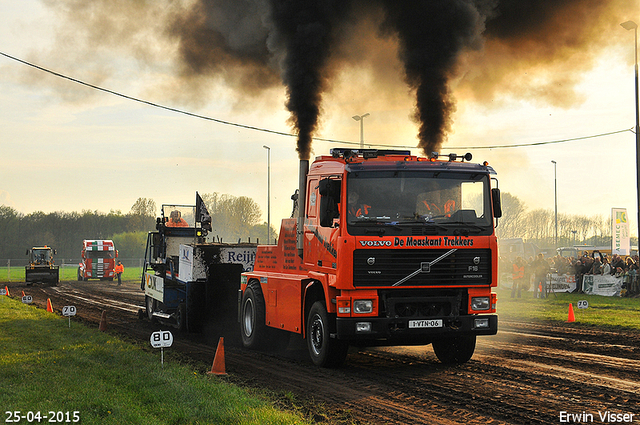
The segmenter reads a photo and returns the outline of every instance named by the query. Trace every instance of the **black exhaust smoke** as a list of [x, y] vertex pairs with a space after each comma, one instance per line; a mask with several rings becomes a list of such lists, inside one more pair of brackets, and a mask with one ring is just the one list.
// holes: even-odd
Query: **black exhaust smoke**
[[472, 1], [460, 0], [413, 0], [409, 1], [383, 0], [384, 6], [387, 13], [383, 26], [383, 31], [392, 31], [398, 35], [400, 46], [399, 55], [405, 67], [405, 79], [407, 83], [416, 94], [415, 120], [419, 123], [419, 146], [426, 155], [439, 150], [446, 135], [451, 129], [452, 120], [451, 116], [455, 109], [455, 102], [451, 94], [448, 83], [454, 72], [459, 54], [466, 48], [480, 48], [483, 19]]
[[[619, 23], [630, 18], [629, 0], [210, 0], [134, 2], [127, 0], [60, 0], [46, 4], [63, 16], [59, 30], [68, 32], [62, 39], [76, 39], [75, 49], [84, 42], [94, 51], [97, 43], [127, 49], [140, 61], [153, 64], [176, 52], [179, 89], [162, 91], [174, 101], [200, 106], [214, 96], [209, 84], [220, 83], [234, 90], [241, 108], [255, 108], [255, 100], [267, 89], [284, 84], [287, 92], [286, 106], [291, 114], [289, 121], [298, 136], [297, 150], [301, 159], [310, 158], [312, 138], [319, 125], [323, 94], [330, 90], [332, 78], [339, 70], [362, 66], [381, 69], [381, 65], [367, 57], [367, 49], [376, 49], [376, 39], [386, 37], [397, 45], [405, 80], [415, 97], [414, 117], [419, 126], [418, 145], [427, 155], [438, 150], [452, 128], [452, 115], [456, 108], [452, 85], [463, 88], [458, 93], [488, 103], [502, 93], [550, 105], [567, 107], [581, 100], [573, 89], [580, 71], [588, 70], [604, 47], [617, 43], [629, 43], [628, 33], [620, 29]], [[371, 96], [380, 91], [401, 91], [403, 87], [377, 84], [371, 88]], [[374, 24], [356, 38], [351, 31], [365, 20]], [[355, 38], [365, 45], [353, 46]], [[344, 53], [355, 50], [358, 56]]]
[[348, 1], [342, 0], [270, 0], [271, 10], [271, 18], [276, 29], [275, 40], [285, 51], [282, 63], [282, 79], [287, 89], [287, 98], [286, 107], [292, 113], [290, 121], [298, 134], [297, 149], [300, 159], [306, 160], [310, 157], [312, 137], [317, 127], [320, 113], [322, 94], [328, 86], [327, 65], [336, 40], [336, 32], [338, 24], [348, 6]]
[[481, 45], [480, 37], [483, 26], [483, 19], [472, 2], [463, 0], [413, 0], [409, 1], [387, 0], [358, 1], [352, 0], [270, 0], [272, 20], [277, 34], [276, 38], [286, 53], [282, 65], [282, 78], [287, 90], [288, 98], [286, 106], [292, 114], [290, 121], [298, 132], [297, 150], [301, 159], [309, 159], [313, 134], [317, 127], [321, 108], [322, 94], [328, 86], [328, 78], [331, 71], [328, 64], [339, 43], [348, 41], [340, 38], [344, 25], [375, 8], [383, 10], [384, 18], [381, 27], [382, 33], [398, 37], [400, 44], [399, 56], [405, 67], [405, 79], [416, 95], [416, 109], [414, 117], [419, 124], [419, 146], [426, 154], [438, 150], [446, 134], [451, 128], [451, 115], [456, 107], [447, 84], [463, 48]]

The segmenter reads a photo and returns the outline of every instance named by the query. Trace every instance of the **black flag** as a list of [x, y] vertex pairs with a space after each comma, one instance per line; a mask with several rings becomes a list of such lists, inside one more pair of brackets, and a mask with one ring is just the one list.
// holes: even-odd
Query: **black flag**
[[208, 231], [212, 231], [211, 217], [204, 202], [197, 191], [196, 193], [196, 216], [197, 222], [201, 222], [201, 228]]

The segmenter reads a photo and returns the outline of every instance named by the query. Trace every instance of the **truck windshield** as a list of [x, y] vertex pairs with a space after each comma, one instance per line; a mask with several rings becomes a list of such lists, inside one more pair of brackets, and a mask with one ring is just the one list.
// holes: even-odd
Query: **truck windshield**
[[469, 232], [476, 233], [492, 229], [493, 224], [490, 203], [490, 183], [487, 175], [480, 173], [405, 171], [362, 171], [349, 173], [347, 180], [347, 222], [350, 234], [362, 233], [357, 228], [366, 227], [377, 226], [400, 228], [431, 227], [442, 231], [458, 229], [463, 225]]
[[195, 206], [179, 205], [162, 205], [162, 214], [166, 227], [195, 227]]
[[50, 262], [51, 258], [51, 251], [48, 249], [33, 249], [33, 256], [34, 262], [39, 264], [42, 263], [46, 263]]
[[96, 251], [91, 250], [86, 252], [86, 257], [90, 259], [97, 259], [101, 258], [106, 259], [110, 259], [115, 258], [115, 252], [114, 250], [110, 250]]

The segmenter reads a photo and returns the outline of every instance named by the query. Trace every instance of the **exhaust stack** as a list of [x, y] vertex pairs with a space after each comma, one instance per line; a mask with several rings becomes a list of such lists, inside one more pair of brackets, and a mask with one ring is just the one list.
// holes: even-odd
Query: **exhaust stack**
[[307, 176], [309, 169], [309, 160], [300, 160], [299, 177], [298, 207], [298, 213], [296, 229], [297, 245], [298, 257], [303, 258], [304, 249], [303, 245], [304, 237], [304, 228], [306, 204], [306, 198]]

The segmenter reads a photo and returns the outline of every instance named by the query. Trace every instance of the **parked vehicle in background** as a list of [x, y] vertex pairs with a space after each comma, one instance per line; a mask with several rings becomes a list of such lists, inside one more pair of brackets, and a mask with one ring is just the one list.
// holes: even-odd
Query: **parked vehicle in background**
[[118, 253], [112, 240], [83, 240], [81, 255], [81, 261], [78, 268], [77, 276], [79, 281], [86, 281], [90, 279], [96, 279], [113, 281], [115, 274], [115, 266]]
[[29, 256], [29, 263], [25, 267], [25, 281], [28, 285], [36, 282], [56, 286], [59, 282], [59, 266], [54, 264], [53, 256], [57, 252], [46, 245], [41, 247], [33, 247], [27, 250], [26, 254]]

